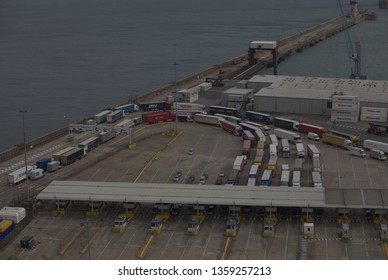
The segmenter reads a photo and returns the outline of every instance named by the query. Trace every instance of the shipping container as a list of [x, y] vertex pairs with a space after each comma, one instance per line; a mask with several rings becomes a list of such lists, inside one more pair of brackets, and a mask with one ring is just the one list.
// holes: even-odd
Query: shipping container
[[[8, 177], [8, 183], [9, 185], [13, 185], [21, 182], [27, 179], [26, 172], [26, 167], [24, 166], [8, 174], [7, 179]], [[27, 165], [27, 175], [35, 168], [32, 166]]]
[[252, 121], [258, 121], [267, 124], [273, 124], [273, 118], [271, 115], [263, 113], [251, 111], [246, 111], [246, 118], [247, 118]]
[[83, 148], [74, 148], [74, 149], [62, 155], [61, 156], [60, 161], [62, 165], [68, 165], [73, 163], [77, 160], [81, 159], [84, 157], [85, 153]]
[[146, 111], [163, 110], [170, 110], [171, 108], [170, 104], [168, 102], [162, 101], [159, 101], [155, 102], [149, 102], [139, 103], [138, 106], [140, 111]]
[[307, 145], [307, 150], [308, 156], [312, 158], [315, 157], [320, 157], [320, 152], [316, 147], [316, 146], [312, 144], [308, 144], [310, 145]]
[[68, 147], [66, 148], [65, 148], [53, 154], [53, 160], [56, 161], [60, 161], [60, 159], [61, 155], [62, 155], [74, 149], [76, 147]]
[[39, 159], [38, 162], [37, 160], [35, 165], [38, 166], [36, 167], [44, 170], [47, 170], [47, 167], [48, 163], [49, 163], [53, 160], [50, 158], [41, 158], [43, 159]]
[[124, 112], [121, 110], [116, 110], [110, 113], [106, 116], [106, 121], [109, 123], [113, 123], [120, 119], [124, 117]]
[[54, 161], [50, 162], [47, 166], [47, 171], [50, 172], [54, 172], [60, 168], [60, 162], [58, 161]]
[[298, 131], [302, 133], [306, 133], [306, 134], [310, 132], [316, 133], [319, 137], [322, 137], [322, 134], [328, 132], [328, 129], [323, 127], [313, 125], [305, 123], [300, 123], [298, 129]]
[[97, 124], [104, 123], [106, 120], [108, 114], [112, 113], [112, 111], [110, 110], [107, 110], [103, 111], [99, 113], [94, 116], [94, 119]]
[[260, 183], [260, 185], [265, 186], [270, 186], [272, 181], [272, 171], [267, 169], [268, 170], [264, 170]]
[[285, 129], [292, 130], [298, 130], [299, 122], [289, 119], [279, 117], [275, 117], [274, 120], [274, 126]]
[[386, 122], [387, 120], [387, 116], [385, 115], [366, 114], [361, 113], [360, 118], [361, 121], [365, 121], [382, 122]]
[[361, 110], [361, 114], [381, 115], [383, 115], [387, 116], [388, 112], [388, 110], [387, 108], [377, 107], [362, 107]]
[[288, 188], [289, 184], [290, 171], [286, 170], [283, 170], [281, 174], [281, 179], [280, 186], [287, 186]]
[[357, 104], [359, 103], [359, 99], [358, 96], [340, 95], [333, 95], [332, 98], [333, 103], [353, 103]]
[[283, 139], [281, 138], [287, 139], [292, 143], [298, 143], [302, 142], [300, 135], [294, 132], [285, 130], [285, 129], [276, 128], [275, 130], [274, 128], [274, 135], [278, 138]]
[[99, 141], [98, 137], [94, 136], [92, 137], [91, 137], [78, 144], [78, 147], [84, 149], [84, 150], [85, 155], [88, 151], [89, 152], [95, 148], [99, 145]]
[[357, 103], [333, 103], [332, 105], [332, 109], [335, 110], [347, 110], [358, 111], [359, 109], [359, 104]]

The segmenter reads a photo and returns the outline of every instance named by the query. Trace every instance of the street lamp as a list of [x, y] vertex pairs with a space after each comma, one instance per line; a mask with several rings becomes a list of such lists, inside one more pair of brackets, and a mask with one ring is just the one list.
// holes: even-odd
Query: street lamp
[[174, 94], [175, 112], [175, 131], [177, 134], [178, 130], [178, 123], [177, 106], [177, 83], [176, 70], [176, 66], [178, 65], [176, 61], [176, 50], [177, 44], [173, 44], [174, 46]]
[[23, 134], [24, 152], [25, 169], [26, 177], [27, 195], [27, 200], [31, 199], [30, 198], [29, 186], [28, 181], [28, 176], [27, 159], [27, 154], [26, 141], [25, 124], [25, 113], [27, 113], [27, 110], [20, 110], [19, 113], [22, 113], [22, 118]]
[[91, 260], [90, 245], [91, 245], [90, 243], [89, 228], [89, 221], [90, 223], [89, 219], [87, 219], [83, 222], [81, 222], [81, 224], [83, 227], [86, 223], [86, 231], [87, 237], [88, 259]]

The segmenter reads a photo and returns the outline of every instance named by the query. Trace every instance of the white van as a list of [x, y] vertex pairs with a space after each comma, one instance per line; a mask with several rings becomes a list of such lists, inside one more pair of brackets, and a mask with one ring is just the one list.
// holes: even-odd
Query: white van
[[357, 156], [366, 158], [364, 157], [366, 157], [366, 153], [365, 153], [364, 149], [356, 147], [351, 147], [350, 152], [351, 154]]
[[318, 134], [312, 132], [308, 132], [307, 137], [309, 139], [315, 141], [319, 141], [320, 139], [318, 135]]

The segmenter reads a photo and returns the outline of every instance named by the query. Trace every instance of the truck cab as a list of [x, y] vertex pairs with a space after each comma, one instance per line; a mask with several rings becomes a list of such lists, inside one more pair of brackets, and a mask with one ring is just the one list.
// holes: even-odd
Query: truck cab
[[43, 169], [39, 168], [38, 168], [31, 170], [29, 174], [29, 179], [32, 180], [38, 180], [38, 179], [43, 177], [44, 176], [44, 172]]

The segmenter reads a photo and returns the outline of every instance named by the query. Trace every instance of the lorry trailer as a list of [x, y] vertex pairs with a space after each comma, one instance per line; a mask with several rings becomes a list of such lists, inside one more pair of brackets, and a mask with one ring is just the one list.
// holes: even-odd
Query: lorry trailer
[[78, 145], [79, 148], [83, 148], [85, 153], [89, 152], [98, 146], [99, 142], [99, 138], [95, 136], [90, 138], [89, 138], [82, 142], [78, 144]]
[[53, 156], [52, 155], [54, 161], [60, 161], [61, 155], [62, 155], [74, 149], [76, 147], [69, 147], [65, 148], [59, 151], [54, 153]]
[[44, 170], [40, 168], [38, 168], [31, 170], [29, 173], [29, 179], [33, 181], [38, 180], [38, 179], [43, 177], [44, 175]]
[[171, 109], [176, 110], [180, 110], [197, 111], [201, 111], [205, 109], [205, 106], [201, 104], [192, 103], [174, 102]]
[[252, 121], [243, 121], [247, 124], [258, 128], [266, 135], [268, 135], [270, 128], [267, 126], [262, 125]]
[[244, 140], [249, 140], [251, 143], [251, 145], [253, 148], [256, 142], [256, 139], [254, 135], [251, 132], [247, 130], [243, 130], [242, 132], [242, 136]]
[[263, 113], [252, 111], [246, 111], [245, 115], [246, 117], [247, 118], [252, 121], [257, 121], [261, 122], [265, 124], [272, 124], [273, 122], [273, 118], [271, 115]]
[[377, 149], [383, 151], [384, 153], [388, 153], [388, 143], [380, 142], [372, 140], [367, 140], [369, 139], [363, 141], [363, 147], [368, 150], [373, 149]]
[[99, 113], [94, 116], [94, 121], [95, 119], [96, 124], [104, 123], [106, 121], [108, 113], [109, 114], [113, 112], [110, 110], [106, 110], [104, 111], [103, 111]]
[[283, 129], [278, 128], [274, 129], [274, 134], [277, 138], [282, 139], [287, 139], [292, 143], [298, 143], [302, 142], [300, 135], [296, 133], [289, 131], [288, 131], [284, 129]]
[[306, 134], [310, 132], [316, 133], [319, 137], [322, 137], [323, 133], [327, 133], [329, 130], [326, 128], [309, 124], [305, 123], [300, 123], [298, 127], [298, 131]]
[[280, 186], [287, 186], [287, 187], [289, 186], [289, 182], [290, 172], [289, 170], [283, 170], [281, 173], [281, 179]]
[[336, 135], [328, 133], [324, 133], [322, 136], [322, 142], [343, 148], [350, 149], [352, 146], [352, 142], [348, 139], [341, 136]]
[[336, 130], [330, 130], [330, 133], [336, 135], [349, 139], [352, 143], [353, 146], [358, 146], [360, 138], [360, 136], [338, 131]]
[[321, 168], [320, 159], [319, 157], [314, 157], [312, 158], [313, 166], [313, 171], [321, 172]]
[[236, 170], [237, 170], [241, 171], [243, 168], [246, 162], [246, 156], [237, 156], [234, 161], [233, 165], [233, 169]]
[[138, 111], [139, 109], [138, 105], [130, 103], [126, 103], [128, 104], [123, 104], [114, 108], [116, 110], [122, 110], [125, 114], [130, 113]]
[[308, 156], [312, 158], [317, 157], [319, 158], [320, 156], [320, 152], [316, 147], [316, 146], [312, 144], [308, 144], [307, 146], [307, 150]]
[[220, 120], [222, 120], [222, 118], [217, 116], [204, 114], [196, 114], [194, 117], [195, 122], [200, 123], [208, 124], [213, 125], [220, 126]]
[[249, 158], [251, 151], [251, 141], [249, 140], [245, 140], [243, 141], [242, 154], [247, 156], [247, 158]]
[[[8, 177], [8, 183], [9, 185], [13, 185], [21, 182], [27, 179], [26, 172], [26, 167], [22, 167], [8, 174], [7, 179]], [[27, 165], [27, 174], [28, 174], [35, 168], [32, 166]]]
[[121, 110], [116, 110], [110, 113], [106, 116], [106, 121], [109, 123], [113, 123], [120, 119], [124, 117], [124, 112]]
[[312, 175], [313, 187], [316, 188], [321, 188], [322, 186], [321, 173], [316, 171], [312, 171]]
[[285, 129], [292, 130], [298, 130], [299, 122], [289, 119], [279, 117], [275, 117], [274, 120], [274, 126]]
[[305, 156], [305, 151], [303, 143], [296, 143], [297, 157], [300, 158], [304, 158]]
[[175, 121], [175, 114], [167, 111], [165, 112], [147, 113], [148, 114], [143, 113], [142, 117], [143, 121], [148, 123], [150, 124], [154, 124], [160, 122], [171, 121]]
[[269, 169], [265, 170], [264, 170], [260, 183], [260, 185], [266, 186], [270, 186], [272, 181], [272, 170], [267, 170]]
[[102, 132], [101, 132], [97, 135], [99, 144], [102, 144], [114, 138], [115, 136], [116, 138], [116, 134], [112, 132], [108, 132], [104, 131]]
[[226, 131], [232, 133], [236, 136], [240, 136], [242, 131], [242, 130], [241, 126], [233, 123], [226, 120], [221, 120], [220, 123], [221, 128], [222, 128]]
[[290, 148], [288, 139], [281, 139], [282, 150], [282, 154], [284, 158], [289, 158], [290, 156]]
[[58, 161], [51, 161], [51, 162], [47, 164], [47, 171], [50, 172], [54, 172], [60, 168], [60, 162]]
[[301, 171], [297, 170], [295, 170], [293, 171], [292, 186], [295, 187], [300, 187], [301, 185], [300, 186]]
[[61, 156], [60, 161], [62, 165], [68, 165], [73, 163], [77, 160], [81, 159], [84, 157], [85, 153], [83, 148], [75, 148], [70, 151], [62, 155]]
[[171, 108], [170, 103], [163, 101], [158, 101], [156, 102], [150, 102], [138, 103], [139, 110], [142, 111], [146, 111], [163, 110], [170, 110]]

